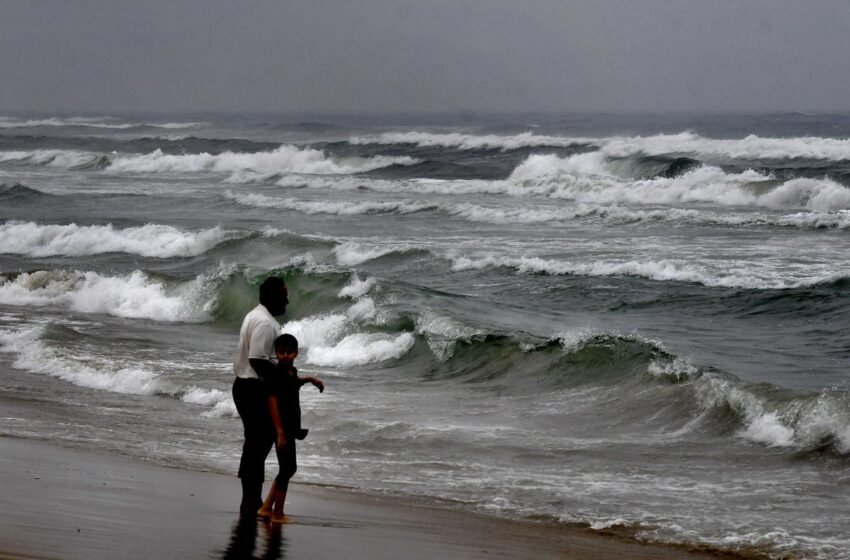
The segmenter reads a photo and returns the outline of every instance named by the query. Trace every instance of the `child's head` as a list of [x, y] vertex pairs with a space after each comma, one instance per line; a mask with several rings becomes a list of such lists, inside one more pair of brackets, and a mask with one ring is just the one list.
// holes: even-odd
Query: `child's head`
[[274, 343], [276, 355], [278, 361], [291, 362], [298, 356], [298, 341], [292, 334], [282, 334], [275, 339]]

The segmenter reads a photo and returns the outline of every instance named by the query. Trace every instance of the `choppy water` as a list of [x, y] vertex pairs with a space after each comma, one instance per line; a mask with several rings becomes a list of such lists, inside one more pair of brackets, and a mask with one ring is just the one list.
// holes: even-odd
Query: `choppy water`
[[310, 437], [301, 448], [299, 479], [456, 500], [470, 508], [502, 514], [636, 526], [642, 538], [835, 559], [850, 558], [850, 386], [850, 295], [850, 116], [798, 115], [715, 116], [342, 117], [194, 116], [63, 117], [36, 115], [0, 117], [0, 354], [3, 365], [0, 434], [111, 450], [164, 463], [233, 473], [239, 456], [240, 428], [230, 396], [230, 359], [241, 318], [256, 303], [256, 286], [270, 273], [285, 275], [293, 299], [283, 327], [301, 340], [300, 369], [326, 378], [328, 391], [302, 395]]

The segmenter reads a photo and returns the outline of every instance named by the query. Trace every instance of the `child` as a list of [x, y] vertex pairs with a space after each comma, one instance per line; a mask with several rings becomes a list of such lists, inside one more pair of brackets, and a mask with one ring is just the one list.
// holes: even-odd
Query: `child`
[[297, 469], [295, 439], [305, 439], [308, 430], [301, 428], [301, 419], [299, 393], [300, 387], [307, 383], [311, 383], [323, 393], [324, 383], [316, 377], [299, 377], [293, 363], [298, 354], [298, 343], [294, 336], [284, 333], [275, 339], [274, 344], [278, 363], [275, 370], [275, 374], [267, 378], [268, 398], [268, 405], [276, 433], [276, 451], [279, 464], [279, 472], [270, 489], [267, 498], [258, 512], [258, 516], [269, 519], [274, 523], [281, 523], [285, 521], [284, 506], [289, 481]]

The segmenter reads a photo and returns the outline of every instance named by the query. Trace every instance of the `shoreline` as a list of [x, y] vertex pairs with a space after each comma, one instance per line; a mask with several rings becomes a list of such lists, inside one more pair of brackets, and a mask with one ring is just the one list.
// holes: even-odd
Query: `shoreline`
[[611, 560], [623, 558], [643, 560], [764, 558], [759, 555], [704, 548], [639, 542], [625, 532], [592, 530], [583, 526], [501, 518], [392, 496], [388, 497], [332, 486], [293, 483], [287, 503], [289, 522], [275, 527], [254, 519], [240, 521], [237, 514], [240, 489], [237, 477], [156, 465], [118, 455], [73, 449], [34, 440], [0, 437], [0, 480], [6, 493], [0, 504], [0, 559], [115, 558], [249, 558], [262, 553], [264, 558], [335, 558], [374, 559], [403, 557], [407, 560], [442, 558], [546, 558]]

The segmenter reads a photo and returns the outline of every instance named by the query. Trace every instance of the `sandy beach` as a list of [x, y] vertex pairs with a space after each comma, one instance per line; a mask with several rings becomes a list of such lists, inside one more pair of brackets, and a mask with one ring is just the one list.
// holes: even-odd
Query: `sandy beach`
[[293, 485], [288, 502], [290, 523], [274, 527], [257, 520], [239, 521], [236, 511], [240, 489], [235, 477], [157, 466], [120, 457], [69, 449], [43, 442], [4, 438], [0, 440], [0, 470], [5, 497], [0, 503], [0, 559], [46, 558], [56, 559], [239, 558], [334, 558], [391, 559], [475, 558], [658, 559], [718, 558], [715, 554], [634, 542], [622, 537], [598, 534], [581, 527], [505, 520], [432, 506], [402, 503], [396, 499], [369, 496], [337, 488]]

